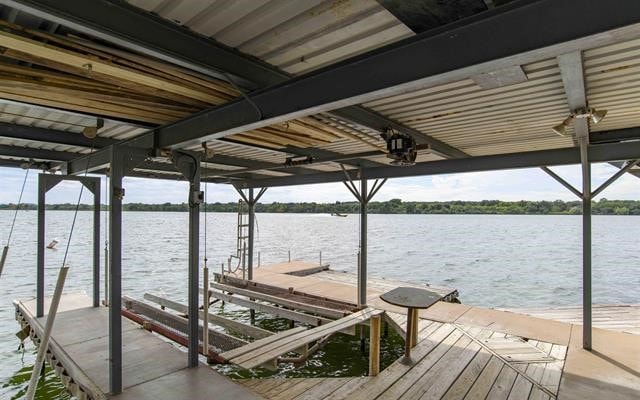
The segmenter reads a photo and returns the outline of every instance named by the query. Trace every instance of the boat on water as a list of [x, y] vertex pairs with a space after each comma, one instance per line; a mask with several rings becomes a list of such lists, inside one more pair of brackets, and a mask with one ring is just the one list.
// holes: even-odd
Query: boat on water
[[340, 217], [345, 217], [349, 216], [347, 214], [335, 213], [331, 213], [331, 216]]

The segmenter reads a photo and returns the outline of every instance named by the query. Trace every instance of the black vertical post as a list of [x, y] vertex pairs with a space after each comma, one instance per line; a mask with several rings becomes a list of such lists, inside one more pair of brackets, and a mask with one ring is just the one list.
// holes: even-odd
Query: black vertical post
[[94, 199], [93, 226], [93, 307], [99, 307], [100, 303], [100, 228], [101, 224], [100, 217], [100, 202], [101, 198], [100, 191], [101, 188], [100, 181], [94, 183], [93, 191]]
[[200, 164], [194, 160], [192, 174], [190, 181], [189, 204], [189, 252], [188, 283], [188, 313], [189, 317], [188, 324], [188, 367], [198, 367], [199, 328], [199, 240], [199, 235], [200, 201], [198, 196], [200, 191]]
[[122, 224], [122, 198], [124, 194], [122, 184], [124, 172], [122, 154], [116, 150], [112, 148], [110, 171], [111, 175], [109, 193], [111, 204], [111, 209], [109, 214], [110, 234], [109, 246], [110, 250], [110, 264], [109, 287], [110, 291], [109, 324], [109, 385], [111, 394], [119, 394], [122, 390], [122, 333], [121, 310], [122, 303], [121, 294]]
[[38, 181], [38, 193], [37, 230], [37, 273], [36, 296], [36, 317], [42, 317], [44, 313], [44, 290], [45, 268], [45, 214], [46, 179], [43, 174], [39, 174]]
[[253, 280], [253, 271], [254, 249], [254, 242], [255, 220], [255, 205], [254, 190], [255, 189], [251, 188], [247, 191], [249, 192], [248, 201], [249, 199], [248, 206], [249, 211], [248, 220], [248, 277], [247, 275], [248, 280]]
[[592, 347], [592, 246], [592, 236], [591, 183], [591, 167], [588, 158], [588, 137], [582, 137], [580, 140], [580, 149], [581, 155], [583, 183], [582, 188], [583, 239], [583, 348], [590, 351]]

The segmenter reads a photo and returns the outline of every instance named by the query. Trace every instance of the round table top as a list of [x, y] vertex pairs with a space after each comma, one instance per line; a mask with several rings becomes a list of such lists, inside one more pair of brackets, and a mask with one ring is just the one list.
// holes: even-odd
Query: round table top
[[390, 304], [402, 307], [421, 309], [425, 309], [428, 308], [443, 298], [441, 295], [432, 291], [424, 289], [412, 287], [399, 287], [381, 295], [380, 298], [384, 301]]

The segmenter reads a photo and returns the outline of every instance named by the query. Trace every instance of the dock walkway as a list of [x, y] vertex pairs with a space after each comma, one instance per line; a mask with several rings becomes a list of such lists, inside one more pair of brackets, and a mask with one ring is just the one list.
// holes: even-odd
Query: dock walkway
[[[388, 399], [427, 399], [592, 400], [628, 400], [640, 397], [640, 336], [594, 328], [594, 352], [582, 350], [581, 326], [558, 323], [546, 328], [552, 330], [561, 326], [562, 332], [545, 335], [549, 337], [555, 336], [561, 343], [554, 343], [497, 331], [490, 328], [492, 319], [499, 323], [499, 318], [476, 319], [477, 324], [486, 324], [486, 327], [459, 324], [460, 316], [449, 322], [439, 322], [422, 318], [420, 322], [419, 343], [412, 351], [413, 365], [407, 366], [398, 360], [375, 377], [243, 380], [243, 385], [267, 399], [280, 400], [338, 399], [361, 400]], [[530, 333], [541, 332], [549, 321], [519, 315], [521, 330], [523, 320], [531, 326]], [[405, 327], [406, 316], [390, 312], [389, 314], [400, 326]]]
[[[625, 304], [621, 305], [593, 305], [592, 312], [593, 326], [595, 327], [629, 333], [640, 335], [640, 304], [636, 304], [628, 305]], [[582, 307], [579, 306], [575, 307], [548, 307], [530, 308], [508, 309], [511, 311], [541, 318], [554, 320], [569, 323], [576, 323], [580, 324], [582, 320]]]
[[[116, 399], [120, 400], [137, 399], [159, 400], [219, 398], [251, 400], [261, 398], [242, 386], [223, 376], [204, 364], [196, 368], [186, 368], [187, 354], [175, 346], [124, 318], [122, 322], [123, 338], [123, 392], [115, 397], [108, 394], [108, 309], [104, 307], [93, 308], [91, 299], [84, 294], [64, 294], [62, 298], [49, 345], [48, 362], [72, 394], [79, 399]], [[15, 301], [17, 317], [23, 326], [30, 326], [32, 338], [38, 343], [47, 317], [35, 318], [35, 300]], [[48, 299], [45, 299], [45, 310], [48, 309]]]
[[[593, 332], [593, 352], [582, 349], [582, 327], [573, 320], [567, 322], [545, 319], [514, 312], [474, 307], [469, 305], [440, 302], [429, 309], [420, 311], [420, 341], [414, 350], [415, 364], [407, 366], [397, 361], [375, 377], [247, 380], [242, 383], [256, 393], [269, 399], [294, 400], [322, 398], [329, 399], [529, 399], [589, 400], [604, 399], [619, 400], [640, 398], [640, 335], [595, 328]], [[266, 267], [256, 274], [254, 281], [291, 291], [320, 295], [339, 301], [353, 302], [356, 296], [355, 285], [348, 283], [348, 276], [323, 271], [303, 276], [292, 276], [287, 273], [278, 273]], [[403, 330], [406, 326], [406, 310], [386, 304], [378, 298], [384, 287], [369, 285], [367, 295], [369, 306], [386, 311], [388, 318], [397, 329]]]
[[[124, 319], [123, 323], [124, 393], [112, 397], [108, 396], [108, 345], [107, 308], [91, 308], [90, 300], [86, 295], [66, 294], [63, 298], [50, 345], [49, 362], [71, 392], [79, 398], [108, 399], [167, 399], [188, 398], [301, 400], [320, 399], [398, 399], [623, 400], [640, 398], [640, 335], [597, 328], [593, 329], [593, 351], [582, 349], [582, 327], [573, 320], [568, 323], [513, 312], [442, 302], [420, 312], [418, 343], [412, 352], [413, 362], [409, 365], [397, 361], [374, 377], [335, 377], [259, 379], [232, 381], [204, 365], [193, 369], [186, 368], [186, 354], [177, 347]], [[271, 300], [283, 303], [273, 309], [294, 312], [286, 307], [306, 308], [308, 318], [319, 312], [325, 313], [326, 322], [309, 323], [320, 327], [304, 328], [260, 339], [242, 350], [255, 348], [261, 354], [238, 356], [238, 363], [250, 368], [261, 365], [302, 344], [297, 338], [313, 333], [314, 340], [338, 329], [353, 311], [349, 310], [355, 299], [357, 288], [341, 279], [322, 279], [330, 272], [322, 271], [306, 275], [302, 265], [281, 267], [282, 272], [262, 268], [242, 293], [218, 283], [212, 284], [219, 292], [234, 290], [239, 296], [260, 297], [262, 306]], [[402, 334], [406, 328], [406, 310], [381, 301], [378, 295], [386, 290], [384, 282], [368, 286], [368, 305], [378, 312], [384, 311], [386, 321]], [[44, 319], [34, 317], [35, 300], [16, 301], [17, 318], [24, 326], [29, 325], [36, 342], [42, 331]], [[298, 300], [308, 296], [308, 303], [295, 305], [292, 295]], [[279, 299], [269, 299], [273, 293], [284, 293]], [[272, 342], [262, 349], [260, 340]], [[564, 310], [554, 316], [569, 313]]]

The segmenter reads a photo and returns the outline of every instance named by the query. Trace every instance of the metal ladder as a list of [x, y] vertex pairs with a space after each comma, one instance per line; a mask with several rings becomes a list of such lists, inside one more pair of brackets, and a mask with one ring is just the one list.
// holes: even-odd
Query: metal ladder
[[248, 253], [249, 220], [249, 208], [246, 202], [245, 203], [241, 198], [238, 203], [237, 236], [237, 247], [236, 256], [242, 264], [246, 264]]

